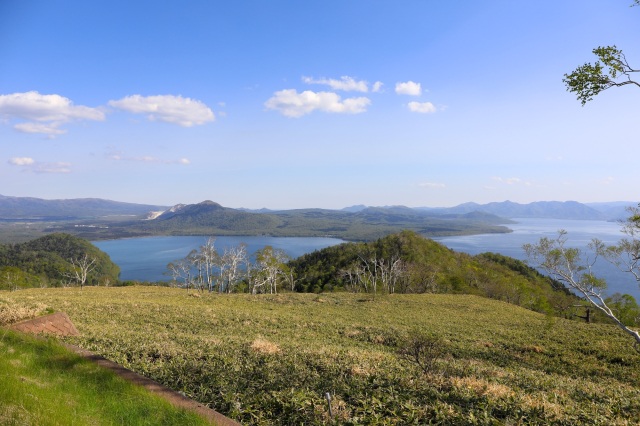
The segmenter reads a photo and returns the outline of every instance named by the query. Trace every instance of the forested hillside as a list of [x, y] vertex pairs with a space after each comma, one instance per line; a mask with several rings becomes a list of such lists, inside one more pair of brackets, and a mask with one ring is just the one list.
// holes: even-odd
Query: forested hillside
[[578, 299], [559, 283], [541, 275], [537, 271], [520, 261], [497, 254], [489, 253], [473, 256], [455, 252], [436, 242], [408, 230], [368, 243], [348, 243], [309, 253], [288, 263], [297, 278], [296, 287], [298, 291], [321, 292], [337, 288], [374, 294], [383, 293], [435, 293], [474, 294], [508, 302], [540, 312], [554, 312], [561, 314]]
[[56, 233], [23, 243], [17, 244], [6, 244], [0, 245], [0, 289], [12, 289], [33, 287], [96, 284], [114, 284], [118, 279], [120, 268], [112, 262], [108, 255], [86, 240], [66, 234]]

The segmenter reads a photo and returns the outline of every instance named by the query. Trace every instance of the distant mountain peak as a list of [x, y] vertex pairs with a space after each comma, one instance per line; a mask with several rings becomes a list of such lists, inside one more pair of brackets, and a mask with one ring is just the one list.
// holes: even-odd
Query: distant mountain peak
[[341, 209], [342, 211], [355, 213], [358, 212], [359, 212], [368, 208], [368, 206], [361, 204], [359, 205], [355, 205]]

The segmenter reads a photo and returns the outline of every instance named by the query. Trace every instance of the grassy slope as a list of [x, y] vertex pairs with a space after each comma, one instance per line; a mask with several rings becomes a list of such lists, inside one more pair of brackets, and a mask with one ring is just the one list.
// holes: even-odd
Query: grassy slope
[[[550, 318], [504, 303], [467, 295], [392, 295], [371, 300], [369, 296], [346, 294], [291, 294], [271, 296], [227, 295], [188, 296], [184, 290], [146, 287], [127, 288], [39, 289], [5, 294], [18, 303], [40, 302], [70, 315], [83, 336], [74, 342], [199, 399], [223, 413], [249, 424], [295, 423], [320, 424], [328, 419], [323, 394], [332, 392], [334, 411], [341, 421], [354, 424], [422, 424], [428, 421], [457, 424], [523, 422], [530, 424], [613, 424], [640, 419], [640, 360], [625, 337], [612, 326]], [[434, 371], [424, 374], [411, 363], [402, 362], [395, 354], [400, 339], [416, 327], [443, 338], [445, 353]]]
[[0, 329], [0, 417], [0, 425], [114, 425], [119, 424], [152, 425], [163, 424], [204, 425], [209, 423], [194, 414], [174, 408], [161, 398], [153, 396], [140, 387], [135, 386], [118, 377], [113, 373], [99, 367], [92, 362], [70, 352], [55, 341], [38, 339]]

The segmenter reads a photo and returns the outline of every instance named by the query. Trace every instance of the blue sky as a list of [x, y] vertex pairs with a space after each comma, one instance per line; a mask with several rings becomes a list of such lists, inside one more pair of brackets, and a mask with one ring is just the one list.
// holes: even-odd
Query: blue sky
[[583, 63], [593, 61], [592, 48], [616, 43], [635, 67], [640, 68], [640, 7], [630, 8], [631, 0], [507, 0], [465, 1], [397, 0], [285, 1], [281, 0], [157, 2], [153, 1], [0, 0], [0, 194], [51, 199], [93, 197], [132, 202], [168, 205], [214, 200], [228, 207], [267, 208], [342, 207], [354, 205], [450, 206], [470, 201], [481, 203], [509, 200], [522, 203], [544, 200], [609, 201], [637, 201], [640, 170], [637, 166], [639, 90], [629, 87], [608, 90], [584, 107], [564, 88], [561, 77]]

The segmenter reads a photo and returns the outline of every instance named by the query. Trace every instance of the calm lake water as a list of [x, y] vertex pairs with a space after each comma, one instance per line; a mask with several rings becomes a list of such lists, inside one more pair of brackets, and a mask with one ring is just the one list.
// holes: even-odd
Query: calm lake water
[[[506, 225], [515, 232], [507, 234], [490, 234], [436, 238], [441, 243], [454, 250], [475, 255], [484, 252], [495, 252], [521, 260], [527, 260], [522, 245], [529, 243], [537, 243], [540, 238], [544, 237], [553, 238], [557, 236], [557, 231], [564, 228], [568, 233], [568, 246], [587, 251], [589, 242], [594, 238], [598, 238], [606, 244], [614, 244], [626, 236], [621, 231], [620, 224], [613, 222], [585, 220], [530, 219], [512, 219], [518, 223]], [[621, 272], [616, 268], [600, 258], [594, 269], [599, 275], [607, 280], [608, 285], [607, 294], [612, 294], [617, 292], [631, 294], [640, 302], [640, 290], [638, 285], [630, 274]]]
[[[92, 242], [95, 246], [108, 254], [113, 262], [120, 266], [121, 270], [120, 279], [125, 280], [152, 281], [169, 281], [170, 277], [164, 274], [168, 263], [185, 257], [194, 249], [198, 249], [207, 242], [208, 237], [200, 236], [157, 236]], [[345, 242], [335, 238], [310, 238], [260, 237], [239, 237], [225, 236], [215, 238], [215, 246], [221, 254], [225, 248], [237, 246], [242, 243], [247, 244], [247, 251], [251, 256], [257, 251], [268, 245], [282, 250], [291, 257], [295, 258], [310, 252]]]

